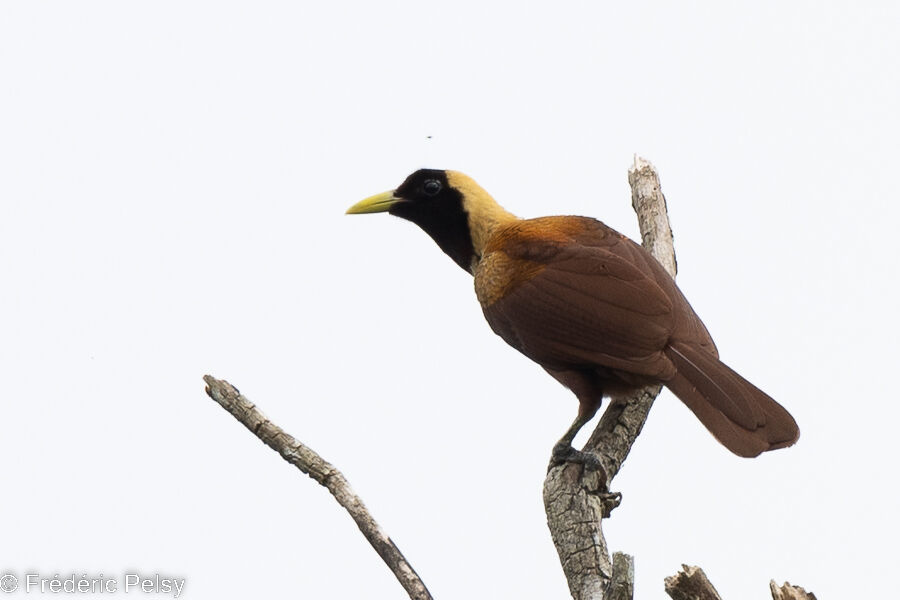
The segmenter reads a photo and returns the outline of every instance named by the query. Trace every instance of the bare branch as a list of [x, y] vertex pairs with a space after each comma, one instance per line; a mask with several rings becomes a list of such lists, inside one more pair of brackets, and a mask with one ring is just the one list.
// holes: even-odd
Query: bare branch
[[[682, 565], [683, 570], [676, 574], [665, 579], [665, 591], [674, 600], [722, 600], [720, 596], [701, 568], [694, 566]], [[773, 579], [769, 585], [773, 600], [816, 600], [816, 595], [805, 591], [802, 587], [792, 585], [787, 582], [779, 588]]]
[[[653, 402], [662, 389], [656, 385], [641, 389], [625, 397], [615, 399], [605, 411], [585, 448], [600, 457], [604, 473], [583, 469], [580, 465], [565, 464], [554, 467], [549, 471], [544, 483], [544, 500], [550, 531], [574, 600], [630, 599], [633, 593], [617, 578], [601, 528], [601, 521], [618, 504], [619, 496], [607, 493], [612, 480], [619, 470], [643, 426]], [[636, 156], [633, 167], [629, 171], [629, 182], [632, 188], [632, 203], [638, 218], [644, 245], [674, 277], [676, 266], [673, 241], [666, 210], [666, 205], [655, 168], [648, 162]]]
[[775, 581], [771, 579], [770, 584], [770, 590], [773, 600], [817, 600], [815, 595], [810, 592], [806, 592], [805, 589], [799, 586], [794, 586], [786, 582], [779, 588]]
[[694, 566], [682, 565], [683, 570], [665, 579], [665, 592], [674, 600], [722, 600], [720, 596], [701, 568]]
[[633, 598], [634, 586], [634, 560], [632, 556], [619, 552], [613, 553], [612, 572], [612, 579], [609, 587], [608, 600], [630, 600]]
[[361, 500], [353, 491], [343, 474], [314, 451], [285, 432], [273, 423], [233, 386], [226, 381], [206, 375], [203, 380], [207, 383], [206, 393], [267, 445], [278, 453], [288, 462], [328, 489], [340, 505], [346, 509], [368, 541], [392, 571], [404, 589], [412, 600], [432, 600], [431, 596], [422, 581], [394, 543], [375, 521]]
[[677, 263], [674, 250], [673, 237], [668, 218], [666, 201], [661, 191], [658, 175], [653, 165], [635, 154], [633, 166], [629, 170], [628, 177], [632, 192], [632, 205], [637, 215], [642, 238], [642, 244], [670, 274], [674, 278], [677, 273]]

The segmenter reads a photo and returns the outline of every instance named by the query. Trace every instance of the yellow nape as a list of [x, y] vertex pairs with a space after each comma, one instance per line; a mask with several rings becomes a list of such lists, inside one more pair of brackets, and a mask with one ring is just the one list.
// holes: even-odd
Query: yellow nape
[[516, 216], [508, 212], [495, 201], [492, 196], [470, 177], [460, 172], [447, 170], [446, 174], [449, 185], [459, 191], [463, 198], [463, 207], [468, 216], [468, 223], [476, 256], [481, 257], [490, 234], [497, 226], [517, 220]]

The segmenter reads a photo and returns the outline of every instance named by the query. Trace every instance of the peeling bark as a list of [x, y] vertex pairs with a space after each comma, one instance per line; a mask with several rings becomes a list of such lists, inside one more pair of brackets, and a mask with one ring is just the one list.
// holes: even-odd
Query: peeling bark
[[720, 596], [701, 568], [694, 566], [682, 565], [683, 570], [676, 574], [665, 579], [665, 592], [674, 600], [722, 600]]
[[786, 582], [780, 587], [776, 584], [774, 580], [770, 580], [770, 590], [773, 600], [817, 600], [815, 595], [810, 592], [806, 592], [801, 586], [794, 586]]

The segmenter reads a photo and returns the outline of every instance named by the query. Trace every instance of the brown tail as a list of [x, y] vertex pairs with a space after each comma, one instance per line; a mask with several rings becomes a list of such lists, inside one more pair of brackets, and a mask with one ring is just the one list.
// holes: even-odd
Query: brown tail
[[786, 447], [795, 443], [799, 436], [799, 429], [793, 417], [780, 405], [711, 354], [695, 346], [677, 342], [666, 348], [665, 353], [677, 368], [677, 375], [664, 384], [685, 403], [714, 436], [733, 453], [745, 457], [754, 457], [765, 451]]

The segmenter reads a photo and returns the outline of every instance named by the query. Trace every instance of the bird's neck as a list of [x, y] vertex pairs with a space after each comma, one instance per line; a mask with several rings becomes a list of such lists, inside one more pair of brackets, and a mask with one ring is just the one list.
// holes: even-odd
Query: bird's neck
[[488, 241], [495, 230], [499, 227], [518, 220], [516, 216], [504, 209], [482, 188], [472, 179], [462, 173], [447, 171], [448, 183], [462, 194], [462, 207], [466, 215], [474, 255], [469, 269], [471, 273], [481, 259]]
[[498, 227], [519, 220], [516, 216], [510, 213], [497, 204], [493, 202], [491, 205], [479, 204], [467, 210], [469, 227], [471, 233], [474, 255], [473, 267], [482, 258], [489, 239]]

